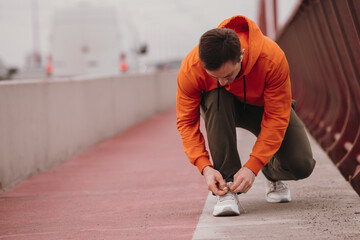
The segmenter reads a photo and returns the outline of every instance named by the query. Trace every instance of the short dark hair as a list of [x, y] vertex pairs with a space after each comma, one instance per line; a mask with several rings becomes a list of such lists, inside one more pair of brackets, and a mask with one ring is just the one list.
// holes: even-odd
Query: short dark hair
[[222, 64], [230, 60], [236, 63], [240, 61], [241, 50], [241, 46], [240, 41], [235, 31], [225, 28], [218, 28], [207, 31], [203, 34], [200, 39], [199, 46], [199, 56], [203, 67], [208, 70], [216, 70], [220, 68]]

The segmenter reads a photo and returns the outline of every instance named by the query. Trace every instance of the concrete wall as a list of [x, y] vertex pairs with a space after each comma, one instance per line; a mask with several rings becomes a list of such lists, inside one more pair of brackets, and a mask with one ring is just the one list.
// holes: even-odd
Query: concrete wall
[[168, 72], [159, 74], [134, 75], [104, 78], [55, 80], [47, 81], [12, 81], [0, 83], [0, 189], [5, 189], [41, 171], [48, 169], [58, 163], [67, 159], [82, 150], [104, 139], [112, 136], [156, 113], [175, 105], [176, 87], [176, 72]]

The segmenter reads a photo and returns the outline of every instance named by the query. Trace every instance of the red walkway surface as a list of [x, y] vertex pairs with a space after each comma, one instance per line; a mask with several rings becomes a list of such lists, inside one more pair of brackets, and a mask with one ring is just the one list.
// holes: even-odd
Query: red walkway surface
[[202, 211], [208, 193], [203, 178], [189, 162], [183, 152], [180, 137], [176, 129], [176, 117], [174, 109], [165, 113], [157, 115], [117, 136], [101, 143], [46, 172], [35, 176], [0, 195], [0, 239], [107, 239], [191, 239]]

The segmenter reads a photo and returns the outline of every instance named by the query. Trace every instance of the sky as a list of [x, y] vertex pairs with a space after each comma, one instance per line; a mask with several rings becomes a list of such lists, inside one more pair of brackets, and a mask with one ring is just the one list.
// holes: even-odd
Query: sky
[[[237, 15], [244, 15], [258, 22], [258, 0], [229, 0], [225, 1], [213, 0], [129, 0], [0, 0], [0, 57], [6, 65], [21, 67], [25, 64], [25, 56], [31, 53], [37, 47], [44, 58], [51, 53], [52, 17], [56, 10], [65, 8], [74, 7], [80, 4], [84, 4], [96, 7], [103, 6], [110, 6], [116, 9], [119, 30], [122, 37], [122, 43], [125, 48], [130, 48], [135, 45], [146, 43], [148, 47], [148, 53], [142, 58], [146, 61], [163, 61], [182, 58], [197, 44], [202, 33], [212, 28], [217, 27], [220, 22], [227, 18]], [[284, 22], [289, 15], [297, 0], [278, 0], [281, 6], [280, 10], [286, 14], [280, 14], [279, 21]], [[34, 35], [32, 8], [36, 2], [37, 4], [39, 31]], [[38, 36], [37, 43], [34, 47], [34, 36]]]

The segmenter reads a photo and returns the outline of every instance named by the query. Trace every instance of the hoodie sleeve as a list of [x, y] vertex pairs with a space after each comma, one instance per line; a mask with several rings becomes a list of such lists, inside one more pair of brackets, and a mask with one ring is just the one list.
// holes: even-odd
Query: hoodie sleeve
[[261, 168], [267, 164], [272, 156], [277, 152], [280, 147], [284, 137], [289, 121], [291, 109], [291, 88], [289, 74], [289, 67], [284, 54], [282, 54], [281, 61], [277, 64], [271, 63], [269, 72], [268, 72], [265, 84], [264, 97], [264, 112], [261, 124], [261, 130], [256, 142], [255, 142], [250, 158], [244, 166], [248, 167], [250, 169], [256, 174], [260, 171]]
[[209, 155], [205, 147], [205, 141], [203, 136], [199, 129], [200, 125], [200, 112], [201, 92], [198, 86], [196, 86], [196, 79], [190, 79], [195, 77], [194, 76], [190, 76], [184, 73], [183, 70], [180, 70], [178, 75], [177, 84], [177, 99], [176, 103], [177, 117], [177, 128], [180, 133], [183, 143], [184, 151], [192, 164], [198, 167], [201, 174], [203, 169], [203, 168], [207, 166], [212, 165], [209, 159]]

